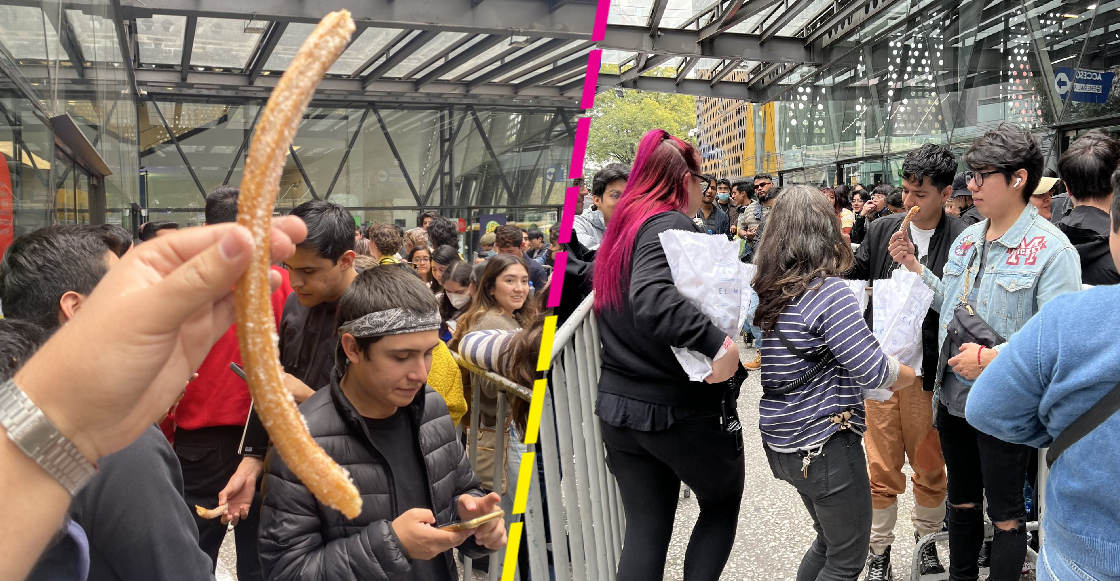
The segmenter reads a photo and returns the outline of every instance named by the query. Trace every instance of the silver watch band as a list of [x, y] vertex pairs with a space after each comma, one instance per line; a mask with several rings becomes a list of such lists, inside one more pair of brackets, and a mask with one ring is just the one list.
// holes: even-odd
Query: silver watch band
[[82, 489], [96, 473], [96, 467], [88, 461], [71, 441], [64, 436], [44, 413], [26, 395], [10, 378], [0, 384], [0, 423], [5, 429], [9, 438], [22, 450], [73, 495]]

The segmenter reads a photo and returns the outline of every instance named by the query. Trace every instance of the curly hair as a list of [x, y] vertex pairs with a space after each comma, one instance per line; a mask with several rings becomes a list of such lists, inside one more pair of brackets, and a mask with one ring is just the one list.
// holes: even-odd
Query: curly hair
[[819, 287], [827, 277], [838, 276], [852, 267], [854, 259], [850, 244], [843, 240], [841, 223], [827, 199], [815, 188], [803, 185], [795, 185], [784, 188], [769, 216], [766, 231], [756, 254], [757, 273], [751, 285], [760, 298], [754, 324], [766, 333], [774, 328], [782, 311], [793, 301], [810, 289]]
[[369, 229], [370, 239], [373, 245], [382, 256], [391, 256], [399, 252], [403, 244], [402, 240], [395, 227], [387, 224], [378, 224]]

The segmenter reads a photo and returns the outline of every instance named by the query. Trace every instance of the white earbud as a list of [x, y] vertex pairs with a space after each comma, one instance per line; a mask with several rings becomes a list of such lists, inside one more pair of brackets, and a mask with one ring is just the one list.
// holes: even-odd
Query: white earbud
[[1014, 187], [1018, 187], [1021, 183], [1022, 182], [1021, 178], [1017, 178], [1017, 180]]

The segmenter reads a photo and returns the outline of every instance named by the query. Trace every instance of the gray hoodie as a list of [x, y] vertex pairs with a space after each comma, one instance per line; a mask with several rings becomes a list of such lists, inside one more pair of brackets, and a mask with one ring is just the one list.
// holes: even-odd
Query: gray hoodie
[[575, 216], [573, 220], [573, 229], [580, 243], [589, 250], [596, 250], [600, 245], [606, 229], [606, 225], [601, 211], [588, 209], [583, 214]]

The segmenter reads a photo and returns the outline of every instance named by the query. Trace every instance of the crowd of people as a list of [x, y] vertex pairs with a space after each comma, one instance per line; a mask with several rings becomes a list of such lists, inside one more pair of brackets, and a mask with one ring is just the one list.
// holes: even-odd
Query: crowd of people
[[[619, 485], [627, 521], [618, 579], [662, 578], [681, 482], [695, 493], [700, 511], [685, 553], [684, 579], [718, 579], [732, 548], [743, 486], [742, 436], [734, 409], [747, 370], [762, 369], [759, 429], [773, 476], [795, 487], [817, 532], [798, 569], [797, 579], [885, 581], [902, 577], [891, 563], [900, 496], [906, 492], [905, 463], [911, 466], [913, 540], [921, 547], [915, 561], [921, 575], [946, 574], [953, 580], [976, 580], [983, 566], [992, 580], [1019, 580], [1031, 538], [1025, 523], [1039, 518], [1037, 491], [1045, 484], [1045, 539], [1037, 566], [1037, 579], [1120, 579], [1115, 470], [1120, 420], [1109, 415], [1120, 406], [1107, 306], [1120, 260], [1120, 142], [1101, 130], [1075, 140], [1045, 175], [1043, 151], [1030, 131], [1004, 124], [975, 140], [961, 160], [946, 146], [927, 144], [907, 154], [898, 185], [778, 186], [768, 173], [735, 180], [704, 175], [694, 146], [656, 129], [643, 137], [632, 168], [608, 166], [593, 177], [593, 208], [576, 217], [576, 254], [593, 261], [595, 271], [619, 274], [592, 278], [603, 347], [597, 406], [609, 466]], [[741, 260], [757, 267], [750, 290], [758, 299], [741, 335], [758, 349], [754, 361], [740, 361], [734, 337], [728, 336], [676, 288], [659, 235], [671, 229], [739, 239]], [[916, 324], [921, 344], [908, 362], [886, 354], [872, 332], [874, 297], [862, 308], [849, 282], [888, 279], [899, 269], [918, 275], [935, 296], [928, 314]], [[675, 346], [709, 357], [712, 373], [702, 382], [692, 382], [671, 353]], [[1037, 482], [1037, 448], [1050, 446], [1052, 467], [1046, 483]], [[942, 530], [949, 534], [947, 564], [928, 538]], [[866, 389], [890, 389], [888, 400], [864, 399]]]
[[[458, 225], [434, 212], [423, 212], [410, 231], [391, 224], [357, 225], [349, 211], [328, 201], [309, 201], [273, 223], [273, 307], [285, 383], [317, 444], [348, 471], [366, 503], [354, 521], [318, 501], [271, 447], [244, 382], [229, 290], [248, 264], [249, 233], [235, 223], [239, 189], [223, 185], [207, 195], [204, 228], [147, 222], [136, 240], [119, 226], [52, 225], [14, 240], [0, 262], [0, 369], [6, 438], [0, 440], [2, 579], [212, 579], [220, 547], [232, 529], [239, 579], [454, 579], [457, 554], [488, 568], [487, 556], [506, 544], [506, 523], [500, 518], [461, 532], [438, 526], [513, 508], [528, 421], [528, 402], [487, 379], [462, 371], [455, 358], [528, 387], [533, 384], [556, 256], [568, 251], [559, 316], [592, 292], [603, 345], [596, 415], [627, 519], [618, 579], [662, 579], [682, 481], [695, 493], [701, 511], [685, 551], [685, 580], [718, 580], [734, 545], [745, 480], [743, 435], [736, 402], [749, 371], [762, 370], [758, 428], [770, 472], [798, 492], [816, 533], [797, 570], [797, 581], [901, 578], [891, 554], [909, 462], [918, 568], [956, 581], [1020, 579], [1031, 538], [1026, 522], [1039, 519], [1036, 490], [1046, 488], [1036, 579], [1120, 579], [1118, 478], [1120, 348], [1109, 337], [1120, 254], [1120, 141], [1099, 130], [1074, 140], [1049, 173], [1037, 138], [1015, 125], [1002, 125], [975, 140], [960, 160], [947, 146], [927, 144], [905, 155], [898, 185], [779, 186], [770, 174], [732, 180], [703, 174], [694, 146], [657, 129], [643, 136], [632, 167], [613, 163], [596, 172], [576, 211], [571, 242], [559, 244], [558, 230], [505, 225], [481, 234], [476, 256], [465, 260]], [[757, 354], [741, 362], [739, 346], [677, 288], [660, 238], [673, 229], [736, 240], [741, 261], [754, 264], [753, 309], [739, 335]], [[889, 279], [901, 269], [934, 294], [913, 358], [888, 355], [873, 333], [875, 296], [862, 307], [850, 282]], [[709, 358], [711, 374], [697, 383], [678, 364], [672, 348], [685, 348]], [[947, 561], [927, 539], [943, 530], [949, 535]], [[1050, 475], [1039, 483], [1034, 468], [1044, 446]], [[219, 507], [222, 518], [205, 518], [195, 508]], [[875, 389], [890, 391], [886, 402], [864, 397]]]
[[[533, 384], [551, 272], [541, 231], [507, 224], [487, 234], [495, 251], [469, 263], [463, 260], [457, 223], [427, 211], [408, 232], [389, 224], [357, 225], [349, 210], [324, 200], [309, 201], [274, 221], [273, 309], [285, 384], [305, 418], [311, 437], [350, 473], [366, 504], [354, 521], [316, 500], [277, 454], [252, 405], [227, 295], [244, 264], [242, 230], [236, 227], [239, 188], [225, 185], [207, 194], [204, 227], [181, 229], [174, 223], [146, 222], [136, 240], [119, 226], [56, 225], [16, 238], [0, 262], [0, 352], [7, 392], [28, 393], [96, 470], [69, 503], [56, 494], [45, 521], [54, 528], [26, 538], [29, 559], [0, 559], [1, 579], [213, 579], [220, 547], [232, 530], [238, 579], [457, 579], [454, 554], [474, 559], [476, 567], [488, 568], [488, 555], [506, 544], [506, 525], [502, 517], [461, 532], [437, 527], [512, 508], [529, 404], [488, 384], [475, 385], [454, 359], [453, 351], [481, 368]], [[89, 304], [101, 304], [101, 323], [134, 328], [133, 356], [149, 360], [146, 376], [132, 361], [114, 363], [86, 345], [80, 355], [97, 375], [113, 364], [127, 380], [131, 403], [154, 399], [131, 413], [119, 431], [131, 432], [82, 447], [70, 429], [76, 420], [44, 404], [28, 369], [79, 356], [49, 348], [67, 336], [69, 346], [100, 341], [84, 333], [96, 328], [98, 315], [75, 316]], [[29, 457], [5, 447], [3, 489], [6, 496], [51, 476], [8, 471]], [[167, 383], [168, 369], [186, 379], [148, 399], [142, 382]], [[472, 390], [481, 390], [480, 427], [467, 431]], [[5, 553], [20, 546], [12, 539], [23, 520], [0, 525]], [[511, 421], [497, 430], [494, 411], [499, 397], [508, 397]], [[496, 449], [506, 454], [507, 482], [492, 482]], [[484, 433], [477, 458], [467, 458], [466, 433]], [[221, 275], [203, 271], [192, 256], [203, 250]], [[131, 312], [113, 303], [113, 293], [140, 301]], [[144, 346], [157, 328], [167, 346]], [[203, 516], [196, 508], [220, 508], [220, 519]], [[498, 358], [484, 345], [503, 344]], [[181, 292], [197, 299], [179, 306]], [[151, 301], [174, 301], [179, 310]]]

